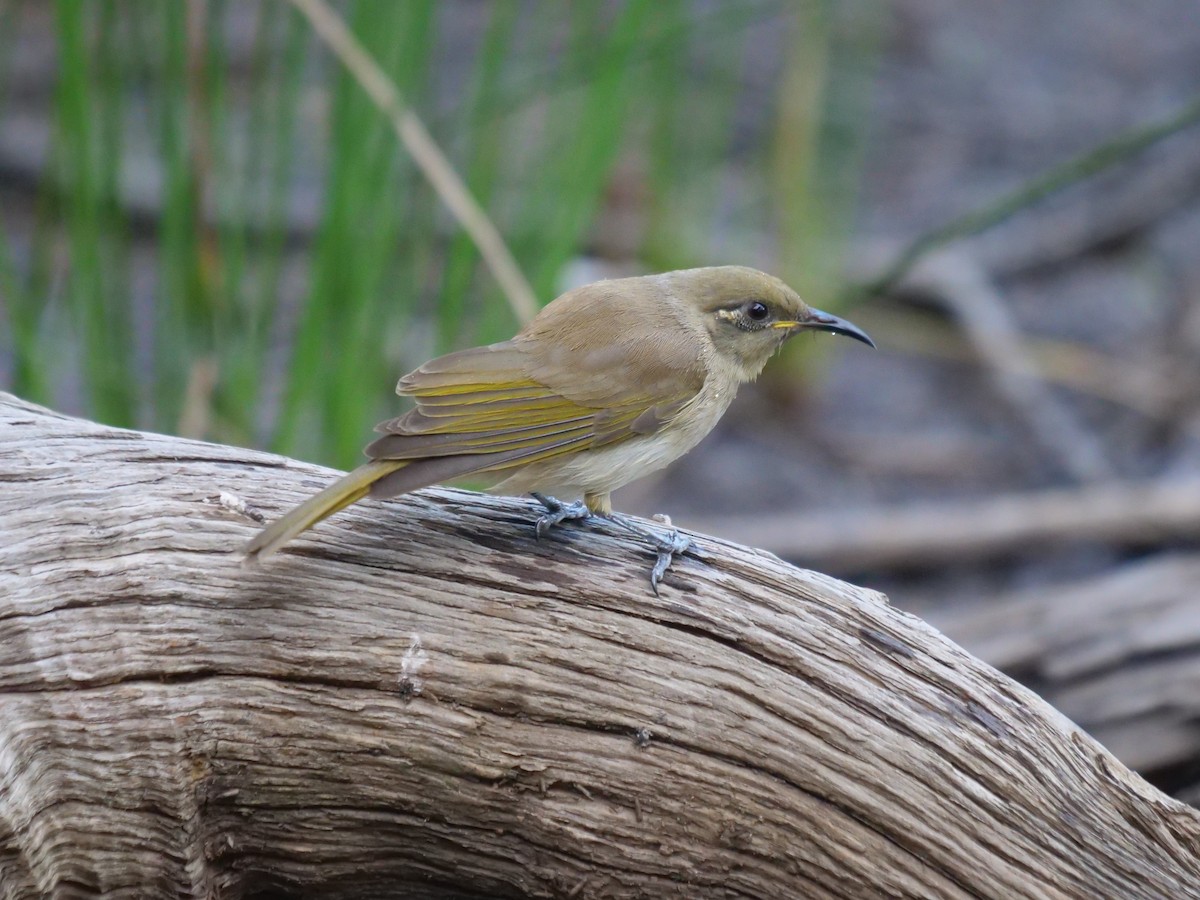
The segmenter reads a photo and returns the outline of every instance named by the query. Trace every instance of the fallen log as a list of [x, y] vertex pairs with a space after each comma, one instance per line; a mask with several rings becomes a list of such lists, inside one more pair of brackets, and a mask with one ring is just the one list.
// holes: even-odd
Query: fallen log
[[875, 569], [920, 570], [1086, 542], [1126, 547], [1156, 546], [1169, 541], [1200, 539], [1200, 477], [1183, 476], [1146, 480], [1115, 480], [1078, 486], [955, 501], [917, 503], [903, 507], [843, 508], [804, 512], [784, 511], [752, 515], [687, 517], [688, 527], [723, 535], [738, 535], [742, 540], [798, 562], [826, 566], [840, 572], [861, 572]]
[[1047, 704], [876, 594], [716, 539], [700, 538], [711, 559], [679, 562], [656, 599], [646, 585], [647, 552], [637, 541], [604, 529], [568, 529], [541, 543], [532, 538], [533, 503], [438, 489], [342, 512], [260, 567], [245, 569], [232, 551], [269, 517], [326, 483], [331, 472], [263, 453], [114, 429], [61, 416], [0, 394], [0, 887], [4, 896], [244, 897], [249, 896], [472, 898], [1200, 897], [1200, 815], [1149, 786]]
[[980, 603], [940, 606], [923, 613], [929, 621], [966, 649], [1021, 681], [1093, 735], [1129, 766], [1144, 774], [1177, 772], [1180, 790], [1197, 782], [1196, 762], [1200, 757], [1200, 693], [1194, 689], [1200, 667], [1200, 607], [1195, 600], [1200, 583], [1200, 554], [1175, 552], [1130, 563], [1111, 572], [1071, 583], [1027, 589]]

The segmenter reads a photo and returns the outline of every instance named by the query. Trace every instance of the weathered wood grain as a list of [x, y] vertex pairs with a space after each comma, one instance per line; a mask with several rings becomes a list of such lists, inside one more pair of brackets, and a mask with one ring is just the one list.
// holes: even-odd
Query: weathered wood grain
[[1193, 771], [1200, 754], [1200, 587], [1200, 554], [1179, 552], [1127, 564], [1109, 573], [1070, 584], [1024, 590], [981, 603], [929, 610], [929, 620], [965, 648], [1022, 681], [1088, 731], [1128, 765], [1142, 772]]
[[532, 503], [442, 490], [356, 507], [333, 518], [257, 569], [244, 569], [232, 552], [259, 523], [324, 484], [330, 472], [262, 453], [104, 428], [0, 397], [0, 896], [242, 897], [276, 891], [308, 897], [508, 898], [1200, 897], [1200, 816], [1146, 785], [1051, 707], [875, 594], [726, 543], [705, 539], [711, 562], [683, 561], [657, 600], [646, 588], [647, 550], [620, 534], [569, 529], [543, 543], [532, 540]]

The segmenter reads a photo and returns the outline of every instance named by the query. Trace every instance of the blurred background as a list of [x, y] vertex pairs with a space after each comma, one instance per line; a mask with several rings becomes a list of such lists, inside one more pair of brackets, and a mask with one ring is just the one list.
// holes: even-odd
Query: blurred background
[[[430, 131], [501, 232], [543, 304], [565, 288], [597, 278], [711, 264], [750, 264], [783, 276], [812, 304], [844, 315], [873, 333], [880, 351], [819, 335], [799, 340], [735, 404], [714, 435], [669, 471], [618, 493], [617, 508], [674, 520], [879, 589], [1036, 690], [1167, 791], [1200, 802], [1200, 17], [1194, 0], [955, 3], [950, 0], [578, 0], [569, 4], [507, 0], [363, 0], [333, 4]], [[344, 468], [355, 465], [376, 421], [397, 413], [396, 378], [436, 353], [511, 336], [519, 316], [384, 118], [288, 0], [0, 0], [0, 388], [66, 412], [111, 423], [260, 448]]]

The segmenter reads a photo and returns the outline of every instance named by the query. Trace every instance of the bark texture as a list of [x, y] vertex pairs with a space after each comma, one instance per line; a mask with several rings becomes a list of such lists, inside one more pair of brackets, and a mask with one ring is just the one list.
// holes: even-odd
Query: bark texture
[[1200, 555], [1181, 552], [1134, 562], [1097, 577], [1056, 587], [1029, 589], [968, 607], [930, 609], [929, 621], [961, 645], [1026, 684], [1102, 742], [1128, 766], [1178, 781], [1187, 797], [1198, 797], [1196, 764], [1200, 754], [1200, 610], [1195, 599], [1200, 582]]
[[331, 472], [263, 453], [113, 429], [67, 418], [0, 394], [0, 896], [244, 897], [249, 896], [473, 898], [1200, 897], [1200, 816], [1150, 787], [1049, 705], [875, 594], [734, 545], [703, 538], [711, 560], [680, 562], [657, 600], [647, 589], [648, 553], [637, 541], [607, 529], [567, 528], [542, 543], [532, 539], [533, 504], [440, 489], [342, 512], [258, 568], [244, 569], [232, 552], [260, 523], [325, 484]]

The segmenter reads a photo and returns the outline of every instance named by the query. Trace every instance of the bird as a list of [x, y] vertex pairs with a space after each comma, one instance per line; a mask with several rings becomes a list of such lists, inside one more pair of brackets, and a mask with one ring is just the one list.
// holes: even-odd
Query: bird
[[511, 339], [435, 357], [400, 379], [395, 391], [415, 405], [408, 411], [375, 427], [380, 436], [365, 448], [366, 462], [261, 530], [241, 549], [247, 561], [261, 560], [330, 515], [363, 498], [389, 498], [435, 484], [464, 478], [483, 479], [490, 493], [532, 496], [544, 510], [535, 523], [538, 538], [566, 520], [607, 519], [650, 540], [658, 556], [649, 580], [654, 593], [675, 556], [696, 548], [665, 519], [666, 532], [645, 528], [612, 511], [611, 493], [625, 484], [664, 467], [692, 449], [717, 425], [743, 383], [754, 380], [789, 337], [811, 330], [841, 334], [875, 347], [871, 338], [853, 323], [807, 305], [794, 290], [774, 276], [744, 266], [715, 266], [599, 281], [569, 290], [548, 304]]

